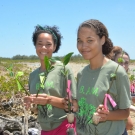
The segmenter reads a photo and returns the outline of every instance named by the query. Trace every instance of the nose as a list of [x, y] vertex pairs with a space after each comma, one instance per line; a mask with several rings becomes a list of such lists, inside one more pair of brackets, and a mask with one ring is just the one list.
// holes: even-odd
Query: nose
[[82, 43], [82, 48], [86, 48], [88, 46], [87, 43]]
[[125, 67], [124, 63], [122, 66], [125, 68]]
[[43, 44], [42, 48], [46, 49], [46, 46], [44, 45]]

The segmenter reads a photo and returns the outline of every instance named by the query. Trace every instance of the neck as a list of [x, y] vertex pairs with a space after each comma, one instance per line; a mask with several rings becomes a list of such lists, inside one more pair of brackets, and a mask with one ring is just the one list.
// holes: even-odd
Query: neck
[[40, 61], [41, 64], [40, 69], [41, 71], [45, 71], [46, 70], [45, 66], [44, 61]]
[[[40, 61], [41, 64], [40, 69], [41, 71], [45, 71], [46, 69], [44, 61]], [[55, 62], [51, 62], [51, 65], [55, 65]]]
[[107, 62], [110, 60], [103, 55], [99, 56], [101, 57], [91, 59], [90, 62], [90, 68], [93, 70], [97, 69], [101, 67]]

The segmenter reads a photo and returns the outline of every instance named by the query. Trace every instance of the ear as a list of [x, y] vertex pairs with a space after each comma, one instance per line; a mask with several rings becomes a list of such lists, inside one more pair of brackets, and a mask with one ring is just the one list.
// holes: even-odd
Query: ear
[[101, 39], [101, 45], [104, 45], [105, 41], [105, 37], [104, 35]]

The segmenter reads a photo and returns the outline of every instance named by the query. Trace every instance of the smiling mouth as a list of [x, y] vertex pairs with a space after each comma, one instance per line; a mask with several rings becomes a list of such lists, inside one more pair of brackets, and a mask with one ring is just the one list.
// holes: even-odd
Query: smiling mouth
[[48, 53], [42, 52], [41, 53], [41, 54], [46, 55]]
[[86, 54], [90, 53], [90, 51], [82, 51], [82, 54]]

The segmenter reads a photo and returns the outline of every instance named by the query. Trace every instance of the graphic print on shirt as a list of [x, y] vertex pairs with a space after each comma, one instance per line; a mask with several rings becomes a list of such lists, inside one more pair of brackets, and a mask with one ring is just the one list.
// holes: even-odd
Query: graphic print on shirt
[[[38, 105], [38, 109], [40, 113], [44, 118], [51, 117], [53, 115], [52, 106], [53, 105], [48, 104], [46, 105]], [[52, 81], [48, 82], [50, 81], [46, 81], [45, 85], [43, 85], [39, 83], [36, 84], [36, 90], [38, 91], [40, 89], [39, 95], [41, 93], [44, 93], [44, 88], [49, 89], [50, 88], [54, 88], [54, 85]]]
[[[90, 88], [90, 87], [86, 90], [84, 86], [81, 86], [79, 92], [79, 93], [81, 96], [80, 100], [78, 102], [79, 108], [79, 112], [77, 113], [77, 117], [78, 121], [77, 124], [79, 129], [83, 131], [83, 132], [90, 133], [94, 132], [96, 134], [97, 130], [96, 127], [97, 126], [91, 123], [93, 123], [92, 120], [93, 115], [96, 111], [96, 107], [94, 105], [87, 103], [87, 98], [89, 98], [89, 95], [98, 96], [98, 90], [100, 89], [96, 88]], [[95, 130], [95, 131], [92, 130], [91, 126], [94, 126]]]

